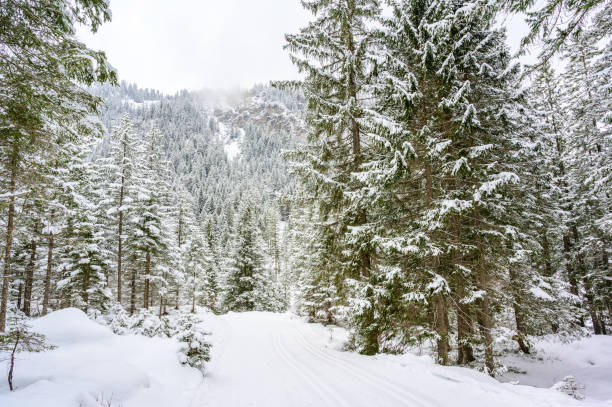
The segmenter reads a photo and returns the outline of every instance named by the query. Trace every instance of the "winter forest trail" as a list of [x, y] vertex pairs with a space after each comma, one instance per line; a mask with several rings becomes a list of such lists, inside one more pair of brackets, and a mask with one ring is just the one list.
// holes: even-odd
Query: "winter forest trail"
[[251, 406], [274, 407], [392, 407], [497, 406], [560, 406], [574, 404], [567, 396], [555, 394], [548, 390], [502, 384], [484, 375], [467, 369], [447, 368], [432, 365], [430, 361], [414, 356], [395, 357], [385, 356], [368, 357], [338, 350], [343, 338], [341, 330], [330, 331], [319, 325], [306, 324], [292, 314], [252, 313], [232, 313], [221, 316], [204, 315], [206, 328], [213, 331], [213, 358], [207, 369], [205, 384], [196, 392], [191, 403], [192, 407], [240, 407]]

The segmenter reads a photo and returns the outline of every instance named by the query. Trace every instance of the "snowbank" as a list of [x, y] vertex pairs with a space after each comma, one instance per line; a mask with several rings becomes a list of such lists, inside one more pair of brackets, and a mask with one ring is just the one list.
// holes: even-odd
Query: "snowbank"
[[47, 336], [48, 342], [58, 347], [54, 350], [37, 354], [29, 353], [19, 354], [15, 365], [14, 382], [17, 390], [11, 393], [4, 377], [0, 383], [0, 407], [81, 407], [100, 406], [96, 398], [113, 399], [113, 406], [134, 407], [178, 406], [189, 405], [194, 393], [202, 384], [202, 374], [195, 369], [181, 366], [177, 357], [179, 345], [175, 340], [134, 336], [117, 336], [107, 328], [89, 320], [84, 313], [76, 309], [64, 309], [33, 321], [32, 326], [34, 330]]

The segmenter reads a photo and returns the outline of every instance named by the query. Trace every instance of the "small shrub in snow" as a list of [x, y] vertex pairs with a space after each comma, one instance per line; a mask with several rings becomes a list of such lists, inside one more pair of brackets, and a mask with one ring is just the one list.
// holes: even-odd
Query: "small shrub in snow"
[[552, 388], [556, 390], [564, 393], [569, 395], [578, 400], [583, 400], [585, 397], [583, 393], [585, 386], [582, 384], [576, 382], [574, 377], [570, 375], [571, 376], [566, 376], [563, 380], [553, 385]]
[[109, 310], [109, 314], [105, 316], [104, 322], [114, 333], [119, 335], [132, 334], [150, 337], [174, 337], [180, 342], [179, 361], [183, 364], [200, 369], [204, 369], [204, 363], [210, 360], [210, 352], [212, 345], [205, 339], [210, 333], [204, 331], [198, 326], [201, 321], [195, 316], [189, 313], [159, 317], [156, 312], [144, 308], [132, 316], [128, 315], [121, 305], [115, 303]]
[[113, 333], [120, 335], [124, 335], [130, 333], [131, 319], [129, 315], [125, 310], [120, 304], [115, 302], [110, 307], [108, 312], [105, 316], [103, 320], [105, 325], [106, 325], [111, 329]]
[[194, 316], [190, 314], [181, 314], [176, 322], [176, 331], [177, 329], [176, 339], [180, 342], [179, 359], [182, 364], [200, 369], [204, 369], [204, 362], [210, 361], [210, 352], [212, 345], [206, 340], [206, 336], [210, 334], [201, 330], [198, 326], [199, 320]]
[[[114, 403], [112, 395], [110, 398], [106, 398], [103, 393], [102, 394], [94, 396], [94, 399], [96, 403], [96, 406], [103, 407], [122, 407], [123, 405], [119, 403]], [[84, 404], [83, 407], [85, 407]]]

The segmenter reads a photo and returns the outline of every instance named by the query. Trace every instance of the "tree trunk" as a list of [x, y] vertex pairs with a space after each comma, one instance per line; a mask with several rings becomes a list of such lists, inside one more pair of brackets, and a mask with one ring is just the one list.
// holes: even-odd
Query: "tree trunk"
[[433, 299], [434, 315], [434, 325], [437, 335], [438, 333], [437, 346], [438, 363], [442, 365], [449, 365], [449, 346], [448, 339], [449, 325], [446, 301], [442, 294], [436, 294]]
[[194, 288], [192, 295], [192, 302], [191, 313], [195, 313], [195, 309], [196, 299], [195, 290]]
[[[35, 266], [36, 258], [37, 242], [34, 238], [31, 243], [30, 250], [30, 258], [27, 266], [26, 267], [25, 283], [24, 294], [24, 298], [23, 311], [25, 315], [29, 317], [31, 313], [31, 301], [32, 297], [33, 277]], [[35, 234], [37, 232], [35, 227]]]
[[[482, 242], [482, 238], [479, 234], [477, 237], [478, 263], [479, 277], [479, 288], [483, 293], [480, 305], [480, 309], [478, 321], [485, 352], [485, 365], [490, 376], [494, 376], [494, 368], [493, 345], [492, 335], [491, 331], [492, 327], [492, 322], [490, 312], [490, 302], [488, 292], [488, 277], [484, 262], [484, 250]], [[478, 207], [475, 210], [476, 226], [480, 228], [480, 217]]]
[[[50, 296], [51, 284], [52, 266], [53, 260], [54, 238], [52, 231], [50, 231], [48, 239], [48, 246], [47, 265], [45, 278], [42, 316], [46, 315], [48, 311]], [[54, 210], [52, 210], [50, 219], [52, 224], [54, 215]]]
[[150, 275], [150, 270], [151, 260], [150, 251], [147, 250], [146, 254], [145, 267], [145, 274], [144, 297], [144, 308], [148, 309], [149, 308], [150, 296], [150, 283], [149, 279]]
[[457, 364], [461, 365], [469, 363], [475, 360], [472, 347], [469, 340], [473, 332], [473, 328], [472, 318], [469, 305], [462, 303], [460, 299], [463, 298], [464, 294], [463, 288], [461, 285], [457, 293], [459, 299], [456, 303], [457, 325], [457, 339], [458, 353]]
[[133, 315], [135, 311], [136, 303], [136, 282], [137, 270], [138, 269], [134, 268], [131, 274], [131, 282], [130, 286], [131, 290], [130, 299], [130, 315]]
[[15, 203], [16, 182], [17, 174], [17, 164], [18, 160], [17, 145], [15, 145], [12, 152], [10, 168], [11, 168], [11, 172], [9, 184], [9, 192], [10, 194], [8, 208], [8, 217], [6, 229], [6, 240], [4, 254], [4, 264], [3, 273], [2, 292], [0, 308], [0, 332], [5, 332], [6, 328], [6, 320], [9, 282], [11, 259], [11, 253], [14, 229]]
[[567, 274], [570, 285], [570, 292], [574, 295], [578, 295], [578, 287], [576, 277], [573, 268], [571, 260], [571, 243], [569, 235], [563, 235], [563, 248]]
[[82, 293], [82, 299], [84, 303], [84, 307], [83, 310], [86, 314], [87, 313], [89, 302], [89, 295], [88, 291], [90, 287], [90, 277], [89, 273], [85, 273], [82, 277], [82, 287], [81, 285]]
[[[122, 245], [123, 223], [123, 213], [121, 210], [119, 213], [119, 219], [118, 242], [118, 248], [117, 271], [117, 299], [120, 305], [122, 301], [122, 280], [123, 276], [122, 263]], [[123, 197], [123, 184], [121, 188], [120, 206], [122, 205]]]
[[479, 320], [479, 326], [485, 350], [485, 365], [489, 375], [494, 376], [493, 342], [491, 332], [492, 326], [490, 312], [490, 305], [487, 290], [487, 285], [488, 285], [486, 273], [483, 269], [480, 272], [480, 288], [484, 293], [481, 302], [481, 306]]
[[17, 309], [22, 309], [22, 304], [21, 306], [23, 294], [23, 278], [22, 280], [23, 274], [22, 276], [21, 274], [20, 279], [21, 280], [18, 287], [17, 304]]
[[544, 259], [545, 259], [545, 274], [547, 277], [551, 277], [554, 273], [552, 265], [550, 249], [550, 245], [548, 239], [546, 230], [545, 230], [541, 233], [543, 233], [542, 243]]
[[519, 276], [513, 266], [509, 266], [510, 284], [512, 292], [512, 303], [515, 320], [516, 335], [512, 338], [517, 341], [520, 349], [524, 354], [529, 354], [530, 350], [527, 342], [525, 338], [525, 333], [523, 321], [522, 306], [521, 301], [522, 295], [522, 291], [520, 288], [521, 281]]
[[11, 355], [10, 358], [10, 366], [8, 374], [8, 382], [10, 391], [14, 391], [12, 379], [13, 381], [13, 376], [15, 360], [15, 353], [16, 355], [18, 345], [20, 341], [21, 337], [19, 332], [17, 332], [17, 335], [15, 343], [12, 349]]
[[515, 322], [517, 334], [513, 337], [517, 342], [521, 351], [526, 354], [530, 354], [530, 349], [528, 343], [525, 338], [524, 330], [523, 325], [523, 320], [521, 307], [516, 297], [513, 302], [513, 307], [515, 319]]

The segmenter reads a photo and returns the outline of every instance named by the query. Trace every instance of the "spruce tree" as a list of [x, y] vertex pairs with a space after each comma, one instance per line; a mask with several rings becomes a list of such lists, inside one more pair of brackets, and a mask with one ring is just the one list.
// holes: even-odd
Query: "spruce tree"
[[[335, 279], [335, 275], [350, 277], [356, 281], [366, 281], [371, 278], [373, 264], [368, 212], [369, 203], [367, 197], [361, 192], [362, 186], [358, 174], [369, 161], [369, 153], [364, 146], [370, 142], [375, 120], [368, 107], [372, 92], [370, 81], [372, 73], [376, 71], [376, 65], [372, 58], [373, 36], [370, 26], [381, 11], [377, 0], [322, 0], [318, 1], [303, 1], [302, 5], [315, 17], [299, 34], [286, 36], [288, 49], [293, 63], [307, 76], [301, 83], [283, 83], [284, 88], [299, 87], [308, 102], [307, 117], [309, 145], [295, 151], [289, 158], [296, 163], [294, 167], [297, 174], [304, 179], [315, 196], [315, 206], [320, 212], [321, 223], [329, 229], [324, 234], [338, 237], [326, 240], [325, 255], [331, 275], [327, 279]], [[366, 353], [375, 353], [379, 347], [374, 338], [364, 349]], [[348, 288], [343, 285], [340, 289], [344, 297], [348, 298]]]
[[50, 0], [33, 2], [3, 2], [0, 6], [0, 42], [2, 46], [0, 52], [0, 86], [3, 90], [0, 96], [0, 149], [3, 177], [8, 194], [8, 205], [3, 262], [3, 278], [0, 302], [0, 332], [5, 332], [5, 327], [15, 219], [16, 194], [32, 174], [27, 158], [43, 150], [52, 150], [56, 149], [55, 140], [61, 132], [70, 132], [76, 124], [92, 113], [96, 112], [100, 101], [82, 89], [77, 83], [90, 84], [95, 81], [116, 81], [114, 72], [110, 69], [102, 52], [94, 52], [75, 39], [75, 24], [79, 23], [89, 27], [94, 31], [104, 22], [110, 20], [109, 4], [103, 0], [67, 2]]

